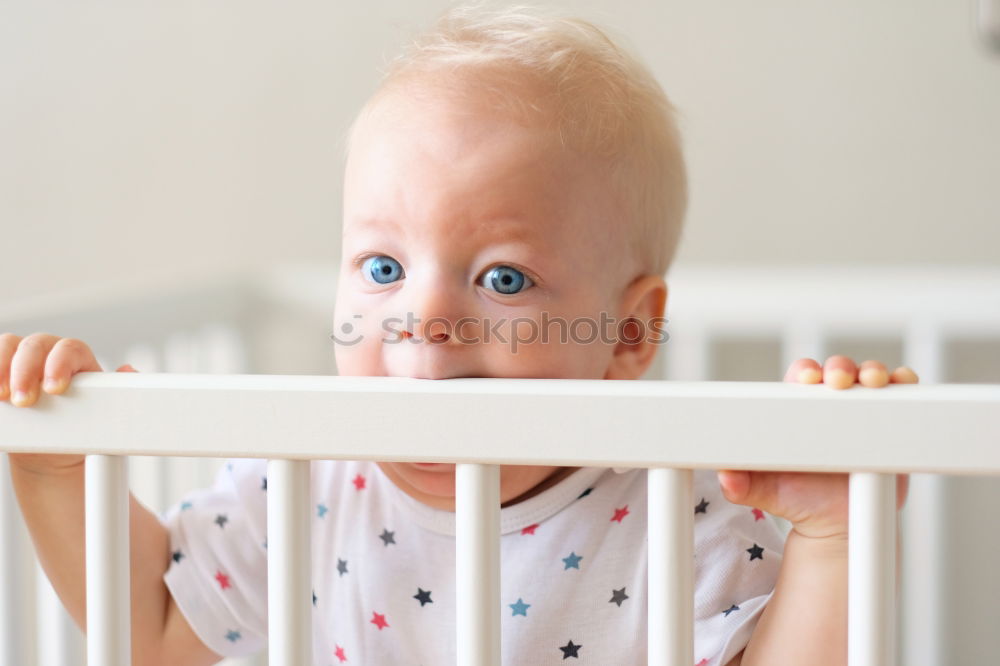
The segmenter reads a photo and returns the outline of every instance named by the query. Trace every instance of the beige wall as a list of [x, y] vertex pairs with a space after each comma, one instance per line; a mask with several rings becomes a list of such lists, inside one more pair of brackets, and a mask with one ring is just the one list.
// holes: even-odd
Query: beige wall
[[[199, 267], [337, 257], [342, 134], [352, 115], [375, 84], [377, 64], [403, 37], [435, 16], [445, 2], [268, 3], [182, 1], [166, 3], [4, 3], [0, 10], [0, 302], [69, 283], [125, 279], [141, 271], [165, 273]], [[692, 177], [692, 206], [680, 260], [1000, 262], [1000, 56], [987, 53], [973, 36], [972, 1], [726, 2], [618, 2], [592, 0], [571, 5], [626, 36], [654, 70], [682, 111]]]

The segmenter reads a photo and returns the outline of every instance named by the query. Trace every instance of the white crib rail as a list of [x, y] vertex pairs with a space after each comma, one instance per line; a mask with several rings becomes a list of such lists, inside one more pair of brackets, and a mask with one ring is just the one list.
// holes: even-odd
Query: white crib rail
[[[894, 477], [885, 474], [930, 470], [972, 474], [1000, 474], [1000, 385], [897, 386], [836, 392], [823, 387], [776, 383], [489, 379], [428, 380], [305, 376], [117, 375], [86, 373], [78, 376], [66, 397], [46, 396], [31, 410], [3, 406], [0, 440], [8, 450], [88, 453], [88, 469], [106, 469], [106, 456], [161, 455], [264, 457], [275, 460], [346, 459], [459, 462], [458, 519], [459, 588], [471, 581], [477, 593], [459, 592], [457, 614], [468, 621], [460, 664], [499, 664], [497, 581], [498, 557], [496, 464], [557, 464], [671, 468], [650, 473], [650, 554], [670, 567], [650, 574], [650, 632], [667, 638], [650, 640], [650, 664], [691, 664], [690, 608], [693, 567], [688, 546], [669, 550], [664, 542], [691, 541], [689, 477], [691, 468], [730, 468], [851, 472], [851, 666], [892, 664], [894, 573]], [[303, 462], [281, 462], [269, 487], [269, 520], [285, 527], [268, 542], [284, 591], [270, 597], [271, 663], [276, 666], [308, 664], [309, 634], [308, 537], [300, 522], [309, 510]], [[91, 610], [92, 664], [128, 664], [120, 649], [122, 612], [127, 622], [127, 565], [110, 575], [88, 577], [88, 584], [102, 587]], [[88, 530], [92, 514], [107, 525], [102, 547], [115, 549], [116, 562], [129, 555], [120, 538], [127, 525], [120, 497], [116, 505], [88, 503]], [[125, 473], [123, 465], [102, 484], [121, 489]], [[143, 419], [122, 419], [119, 415], [138, 413]]]

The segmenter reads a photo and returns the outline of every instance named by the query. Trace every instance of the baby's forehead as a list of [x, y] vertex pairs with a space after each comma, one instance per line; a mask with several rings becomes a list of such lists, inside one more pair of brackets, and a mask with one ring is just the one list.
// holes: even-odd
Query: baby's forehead
[[557, 81], [523, 69], [507, 65], [495, 65], [487, 67], [474, 67], [412, 71], [387, 80], [366, 102], [351, 130], [352, 137], [361, 127], [368, 131], [386, 130], [387, 126], [377, 121], [386, 121], [392, 125], [418, 124], [423, 117], [440, 113], [444, 109], [456, 116], [492, 117], [501, 122], [512, 122], [527, 127], [540, 127], [559, 133], [562, 145], [582, 149], [581, 134], [587, 134], [586, 124], [570, 110], [593, 106], [594, 100], [583, 89], [561, 90]]

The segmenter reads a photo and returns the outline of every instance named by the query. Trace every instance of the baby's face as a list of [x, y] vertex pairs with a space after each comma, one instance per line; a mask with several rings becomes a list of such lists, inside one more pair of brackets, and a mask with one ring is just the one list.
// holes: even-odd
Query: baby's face
[[[389, 93], [357, 129], [345, 175], [342, 263], [335, 314], [336, 361], [341, 375], [400, 376], [434, 379], [464, 377], [606, 378], [615, 347], [611, 340], [588, 341], [594, 328], [587, 323], [620, 316], [622, 294], [629, 277], [625, 253], [626, 234], [616, 227], [615, 206], [599, 166], [562, 148], [557, 132], [540, 126], [525, 126], [483, 105], [443, 95], [416, 101], [402, 90]], [[387, 463], [381, 467], [402, 489], [426, 503], [443, 508], [454, 507], [454, 465]], [[501, 485], [502, 501], [510, 501], [552, 480], [557, 467], [504, 467]], [[548, 326], [548, 339], [541, 337], [543, 322], [564, 321]]]

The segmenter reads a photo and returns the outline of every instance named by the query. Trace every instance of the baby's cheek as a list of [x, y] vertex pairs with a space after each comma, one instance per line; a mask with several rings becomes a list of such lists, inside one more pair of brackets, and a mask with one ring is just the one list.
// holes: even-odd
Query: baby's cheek
[[381, 355], [381, 338], [378, 331], [362, 324], [355, 324], [349, 320], [339, 324], [333, 337], [338, 374], [345, 376], [382, 376], [386, 374]]

